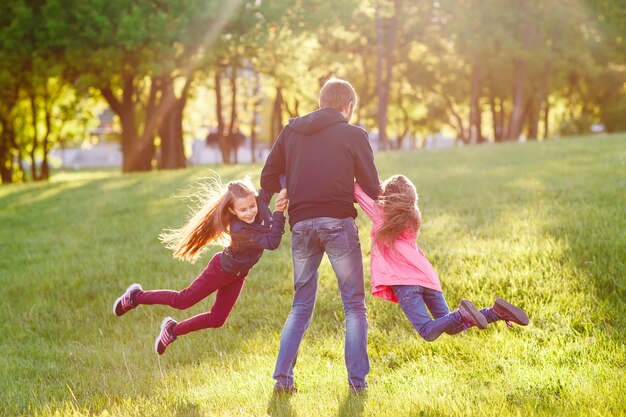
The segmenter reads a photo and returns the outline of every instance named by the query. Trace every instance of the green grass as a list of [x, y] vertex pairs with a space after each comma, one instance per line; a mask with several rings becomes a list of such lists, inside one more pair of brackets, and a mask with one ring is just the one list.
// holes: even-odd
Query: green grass
[[[335, 279], [327, 260], [322, 263], [316, 313], [302, 346], [295, 374], [301, 392], [291, 397], [272, 397], [272, 374], [280, 332], [290, 308], [292, 289], [289, 232], [279, 250], [266, 253], [249, 277], [241, 297], [225, 327], [184, 336], [161, 359], [151, 350], [161, 319], [168, 314], [179, 320], [209, 309], [213, 297], [186, 311], [173, 311], [164, 306], [142, 307], [119, 319], [111, 313], [112, 302], [131, 282], [138, 281], [146, 288], [183, 288], [203, 269], [211, 253], [194, 265], [175, 261], [156, 238], [161, 229], [180, 225], [187, 212], [186, 201], [172, 197], [200, 177], [212, 175], [206, 166], [181, 171], [123, 175], [111, 171], [56, 174], [50, 183], [2, 186], [0, 194], [0, 414], [47, 416], [299, 416], [592, 415], [626, 415], [626, 139], [625, 135], [532, 143], [381, 154], [375, 156], [382, 179], [397, 172], [406, 174], [417, 184], [424, 221], [420, 244], [439, 273], [449, 305], [456, 306], [462, 296], [472, 299], [478, 306], [488, 306], [500, 295], [525, 308], [532, 320], [528, 327], [509, 329], [502, 323], [428, 343], [417, 336], [397, 305], [367, 296], [371, 369], [367, 396], [350, 397], [343, 360], [343, 315]], [[260, 172], [259, 165], [217, 168], [225, 180]], [[368, 255], [369, 226], [362, 213], [358, 219], [366, 260]]]

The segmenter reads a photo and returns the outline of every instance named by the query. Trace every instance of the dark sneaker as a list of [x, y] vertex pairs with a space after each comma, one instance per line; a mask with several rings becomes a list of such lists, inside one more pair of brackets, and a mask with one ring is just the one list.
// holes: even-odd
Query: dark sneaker
[[298, 392], [298, 389], [293, 385], [285, 386], [278, 383], [274, 385], [274, 393], [277, 394], [281, 394], [290, 395], [294, 394]]
[[488, 327], [488, 323], [485, 317], [477, 309], [471, 301], [467, 299], [462, 299], [459, 306], [459, 311], [461, 315], [463, 323], [470, 326], [475, 326], [481, 329], [485, 329]]
[[170, 317], [166, 317], [162, 322], [160, 332], [158, 336], [155, 341], [155, 351], [161, 356], [165, 351], [166, 347], [177, 339], [173, 332], [173, 328], [178, 323]]
[[506, 322], [507, 326], [512, 327], [511, 322], [517, 324], [521, 326], [525, 326], [529, 324], [529, 318], [525, 312], [520, 308], [513, 305], [501, 298], [496, 298], [496, 299], [492, 308], [493, 312], [502, 320]]
[[118, 298], [116, 300], [113, 307], [113, 311], [116, 316], [120, 317], [137, 306], [135, 299], [136, 294], [140, 291], [142, 291], [141, 285], [136, 283], [131, 285], [126, 289], [125, 293]]
[[349, 385], [350, 393], [353, 395], [366, 395], [367, 393], [367, 386], [357, 386]]

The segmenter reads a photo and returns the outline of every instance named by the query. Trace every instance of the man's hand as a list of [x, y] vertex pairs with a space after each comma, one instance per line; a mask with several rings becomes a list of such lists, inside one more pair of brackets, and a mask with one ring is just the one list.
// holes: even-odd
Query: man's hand
[[277, 200], [275, 206], [275, 211], [279, 211], [283, 212], [287, 210], [288, 206], [288, 200], [282, 199], [284, 200]]
[[287, 188], [282, 188], [277, 197], [277, 202], [280, 200], [288, 200]]
[[275, 210], [280, 211], [284, 212], [288, 207], [289, 202], [286, 188], [283, 188], [278, 195], [278, 196], [275, 203]]

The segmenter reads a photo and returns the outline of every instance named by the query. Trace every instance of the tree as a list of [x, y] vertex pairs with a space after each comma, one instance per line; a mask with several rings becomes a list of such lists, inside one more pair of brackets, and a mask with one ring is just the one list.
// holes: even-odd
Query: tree
[[139, 1], [131, 3], [124, 1], [101, 1], [49, 0], [47, 6], [56, 23], [52, 34], [59, 48], [63, 49], [72, 65], [71, 74], [73, 81], [83, 86], [96, 86], [120, 120], [124, 172], [151, 170], [156, 154], [155, 136], [161, 135], [161, 167], [168, 168], [184, 166], [182, 151], [182, 114], [190, 85], [206, 51], [210, 49], [220, 31], [235, 10], [237, 4], [212, 1], [172, 1], [157, 3], [150, 1]]

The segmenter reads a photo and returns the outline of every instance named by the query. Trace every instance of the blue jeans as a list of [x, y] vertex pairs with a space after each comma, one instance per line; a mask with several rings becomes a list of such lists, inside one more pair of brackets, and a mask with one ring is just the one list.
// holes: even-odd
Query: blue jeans
[[[451, 312], [441, 292], [420, 286], [391, 286], [400, 304], [403, 311], [410, 322], [424, 340], [428, 341], [432, 341], [436, 339], [443, 333], [453, 335], [463, 331], [465, 327], [458, 310]], [[489, 323], [499, 320], [491, 308], [480, 310]], [[432, 314], [434, 320], [429, 316], [428, 311]]]
[[288, 389], [294, 386], [294, 370], [301, 341], [306, 330], [311, 322], [317, 293], [318, 279], [318, 268], [325, 252], [328, 257], [336, 275], [346, 319], [345, 350], [345, 360], [350, 386], [358, 390], [367, 387], [365, 378], [369, 371], [369, 362], [367, 350], [367, 339], [368, 325], [366, 313], [362, 257], [356, 224], [352, 218], [340, 219], [323, 217], [303, 220], [292, 227], [292, 257], [294, 272], [294, 298], [291, 311], [284, 326], [280, 341], [280, 349], [273, 377], [276, 381], [276, 389]]

